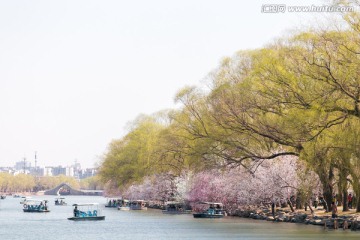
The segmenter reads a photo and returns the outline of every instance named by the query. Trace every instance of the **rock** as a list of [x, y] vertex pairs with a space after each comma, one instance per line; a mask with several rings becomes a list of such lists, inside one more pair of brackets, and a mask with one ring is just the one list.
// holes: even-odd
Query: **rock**
[[313, 220], [312, 223], [314, 225], [319, 225], [323, 226], [324, 225], [324, 221], [323, 221], [319, 219], [315, 219], [317, 220]]
[[295, 221], [298, 223], [304, 222], [307, 217], [307, 214], [300, 214], [295, 216]]

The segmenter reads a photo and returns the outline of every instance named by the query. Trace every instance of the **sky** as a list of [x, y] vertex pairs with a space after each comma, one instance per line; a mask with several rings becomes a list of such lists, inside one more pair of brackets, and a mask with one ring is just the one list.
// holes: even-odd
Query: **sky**
[[34, 155], [37, 151], [38, 166], [68, 166], [77, 161], [84, 167], [93, 167], [99, 163], [109, 144], [113, 139], [119, 139], [127, 133], [126, 126], [140, 114], [149, 114], [175, 107], [174, 96], [182, 88], [189, 85], [199, 85], [212, 70], [216, 68], [224, 57], [230, 56], [240, 50], [260, 48], [296, 29], [313, 24], [322, 18], [322, 13], [265, 13], [261, 11], [263, 4], [310, 5], [323, 5], [327, 1], [263, 0], [246, 1], [234, 0], [138, 0], [132, 1], [110, 0], [98, 1], [90, 0], [34, 1], [23, 0], [9, 1], [1, 0], [0, 8], [0, 166], [12, 166], [18, 161], [25, 159], [34, 163]]

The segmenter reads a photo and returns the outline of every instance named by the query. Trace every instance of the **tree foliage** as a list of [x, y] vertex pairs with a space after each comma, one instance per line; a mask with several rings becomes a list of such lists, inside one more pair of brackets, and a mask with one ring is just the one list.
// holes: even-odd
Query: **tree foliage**
[[[211, 182], [223, 178], [230, 170], [232, 178], [236, 179], [236, 168], [249, 173], [249, 177], [264, 167], [266, 161], [270, 164], [275, 164], [274, 159], [298, 158], [302, 170], [298, 176], [303, 182], [297, 184], [297, 194], [308, 200], [311, 196], [308, 179], [312, 179], [315, 172], [322, 185], [322, 191], [329, 206], [335, 191], [345, 199], [348, 190], [354, 191], [360, 200], [359, 138], [360, 98], [360, 15], [357, 11], [343, 15], [342, 26], [338, 28], [316, 29], [300, 32], [259, 49], [238, 52], [222, 61], [219, 67], [209, 74], [210, 89], [206, 91], [198, 87], [185, 87], [178, 92], [175, 99], [183, 107], [169, 112], [167, 116], [143, 116], [135, 121], [132, 129], [121, 139], [112, 141], [105, 155], [100, 174], [103, 181], [124, 187], [139, 183], [155, 174], [169, 174], [175, 177], [187, 172], [194, 172], [196, 181], [203, 182], [197, 191], [211, 193]], [[273, 184], [271, 194], [282, 195]], [[342, 1], [337, 3], [341, 5], [355, 3]], [[209, 200], [215, 200], [220, 196], [208, 196]], [[356, 208], [360, 212], [360, 203]]]

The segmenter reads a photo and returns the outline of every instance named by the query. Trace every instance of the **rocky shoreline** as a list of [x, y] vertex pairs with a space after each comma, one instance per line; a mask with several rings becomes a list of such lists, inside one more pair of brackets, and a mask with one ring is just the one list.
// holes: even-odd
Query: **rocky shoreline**
[[244, 218], [249, 218], [253, 219], [271, 221], [276, 222], [280, 222], [299, 223], [315, 225], [322, 226], [325, 228], [339, 229], [338, 228], [355, 230], [360, 230], [360, 214], [349, 212], [335, 218], [331, 218], [331, 216], [329, 213], [320, 215], [321, 214], [317, 215], [316, 212], [320, 213], [324, 213], [324, 210], [316, 210], [314, 214], [310, 214], [302, 211], [296, 212], [291, 212], [290, 210], [286, 210], [280, 209], [276, 210], [274, 215], [272, 214], [270, 209], [266, 208], [261, 209], [250, 210], [236, 210], [232, 216], [236, 216]]
[[[319, 226], [326, 228], [335, 229], [350, 229], [354, 231], [360, 230], [360, 213], [357, 213], [352, 210], [348, 212], [341, 212], [337, 218], [332, 218], [330, 213], [326, 213], [324, 209], [321, 208], [315, 209], [313, 214], [300, 210], [293, 212], [289, 209], [285, 208], [279, 208], [275, 210], [275, 214], [273, 215], [270, 208], [262, 207], [264, 208], [260, 208], [238, 209], [228, 214], [230, 216], [238, 217], [247, 218], [258, 220], [263, 220], [275, 222], [283, 222], [305, 224], [309, 224]], [[160, 209], [164, 209], [163, 204], [157, 202], [153, 202], [147, 205], [149, 208]]]

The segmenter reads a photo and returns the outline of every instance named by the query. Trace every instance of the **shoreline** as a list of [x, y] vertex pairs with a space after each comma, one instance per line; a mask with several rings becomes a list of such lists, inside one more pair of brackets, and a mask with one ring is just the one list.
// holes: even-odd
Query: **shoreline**
[[354, 231], [360, 230], [360, 213], [356, 213], [354, 208], [346, 212], [339, 211], [337, 218], [332, 218], [330, 213], [321, 208], [315, 209], [313, 214], [309, 211], [299, 210], [292, 213], [290, 209], [284, 208], [279, 208], [275, 210], [274, 217], [269, 208], [260, 208], [256, 209], [241, 210], [239, 209], [230, 215], [244, 218], [248, 218], [258, 220], [262, 220], [276, 222], [283, 222], [292, 223], [309, 224], [317, 226], [321, 226], [325, 228], [338, 229], [350, 229]]
[[[309, 209], [308, 211], [302, 210], [295, 210], [295, 212], [291, 212], [290, 208], [277, 208], [273, 217], [270, 208], [262, 207], [264, 208], [259, 208], [237, 209], [232, 213], [228, 213], [227, 217], [228, 216], [244, 218], [267, 221], [276, 222], [295, 223], [319, 226], [326, 228], [335, 229], [349, 229], [353, 231], [360, 230], [360, 212], [356, 213], [354, 208], [347, 212], [339, 211], [338, 218], [332, 218], [330, 212], [325, 212], [324, 208], [315, 208], [313, 215]], [[163, 205], [154, 203], [147, 206], [150, 208], [163, 210]]]

